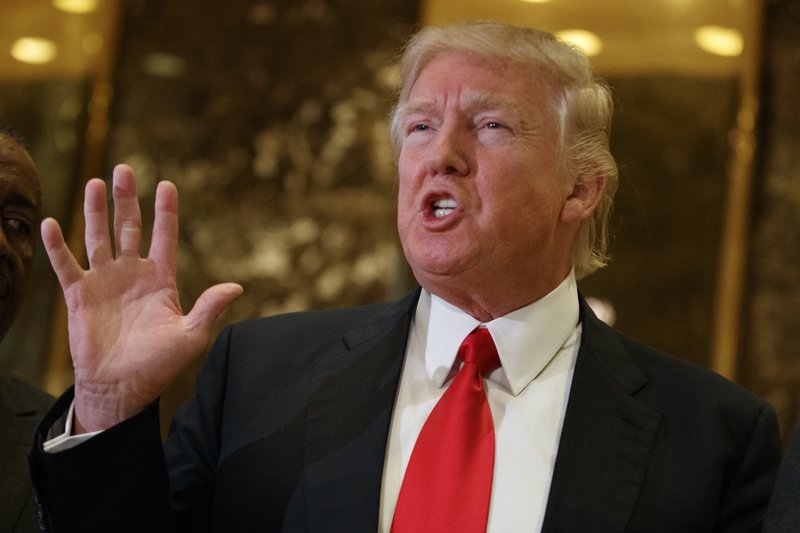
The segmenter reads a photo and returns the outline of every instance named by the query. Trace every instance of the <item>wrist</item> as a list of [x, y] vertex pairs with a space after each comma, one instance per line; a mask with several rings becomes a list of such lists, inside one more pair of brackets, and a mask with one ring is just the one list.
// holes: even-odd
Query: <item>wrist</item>
[[119, 390], [120, 386], [109, 384], [90, 384], [80, 381], [76, 374], [75, 393], [74, 423], [73, 428], [75, 435], [91, 432], [105, 430], [139, 413], [145, 409], [147, 403], [132, 402]]

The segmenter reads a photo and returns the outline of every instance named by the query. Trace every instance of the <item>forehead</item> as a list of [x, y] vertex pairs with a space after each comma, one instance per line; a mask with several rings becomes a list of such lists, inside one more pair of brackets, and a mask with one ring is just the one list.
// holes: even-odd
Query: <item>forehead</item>
[[406, 108], [439, 106], [456, 97], [460, 105], [479, 108], [490, 107], [505, 107], [518, 112], [531, 111], [544, 108], [553, 95], [553, 88], [541, 70], [515, 63], [503, 58], [481, 56], [471, 52], [454, 50], [442, 52], [430, 59], [421, 69], [409, 92]]
[[0, 195], [4, 200], [11, 195], [19, 196], [32, 205], [38, 206], [40, 202], [40, 185], [34, 165], [26, 151], [16, 141], [0, 134]]

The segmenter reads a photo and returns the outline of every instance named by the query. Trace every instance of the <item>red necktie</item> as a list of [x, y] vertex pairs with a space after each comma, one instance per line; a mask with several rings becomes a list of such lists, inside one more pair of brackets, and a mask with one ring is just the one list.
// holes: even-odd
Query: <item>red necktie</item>
[[487, 374], [501, 365], [494, 342], [488, 329], [481, 327], [470, 333], [459, 348], [458, 357], [464, 364], [428, 417], [418, 437], [405, 474], [392, 523], [391, 533], [457, 533], [486, 532], [494, 463], [494, 430], [492, 417], [484, 390], [482, 374]]

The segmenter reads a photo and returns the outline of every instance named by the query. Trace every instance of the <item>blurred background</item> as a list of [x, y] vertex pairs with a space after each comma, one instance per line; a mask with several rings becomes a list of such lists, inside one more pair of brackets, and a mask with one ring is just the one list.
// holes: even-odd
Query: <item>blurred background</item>
[[[145, 217], [151, 216], [154, 186], [161, 178], [175, 181], [182, 195], [178, 282], [185, 308], [211, 283], [237, 280], [247, 291], [217, 324], [286, 311], [351, 305], [398, 297], [415, 286], [400, 251], [395, 228], [395, 165], [388, 139], [388, 115], [398, 83], [393, 63], [404, 40], [421, 26], [463, 19], [500, 20], [547, 29], [583, 48], [614, 91], [617, 105], [611, 145], [622, 171], [613, 224], [612, 265], [580, 282], [581, 289], [608, 323], [641, 341], [728, 376], [773, 403], [786, 436], [800, 416], [800, 126], [800, 3], [788, 0], [225, 0], [5, 0], [0, 5], [0, 118], [24, 135], [42, 177], [45, 214], [60, 220], [72, 249], [82, 252], [82, 186], [89, 177], [109, 177], [114, 163], [127, 162], [136, 168]], [[22, 315], [0, 348], [0, 365], [57, 395], [72, 382], [63, 301], [41, 246]], [[164, 398], [164, 426], [190, 392], [201, 361], [185, 372]]]

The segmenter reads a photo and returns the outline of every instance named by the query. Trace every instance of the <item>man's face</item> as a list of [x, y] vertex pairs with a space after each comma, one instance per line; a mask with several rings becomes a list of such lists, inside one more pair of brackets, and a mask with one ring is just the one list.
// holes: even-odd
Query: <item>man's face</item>
[[508, 291], [515, 286], [522, 292], [530, 291], [528, 302], [545, 294], [567, 276], [571, 262], [571, 249], [577, 222], [564, 220], [563, 209], [573, 185], [558, 173], [558, 120], [552, 108], [552, 87], [519, 67], [461, 52], [446, 52], [435, 57], [424, 67], [413, 86], [401, 119], [402, 139], [399, 161], [398, 229], [405, 255], [418, 281], [430, 291], [441, 296], [452, 290], [476, 291]]
[[31, 268], [40, 219], [40, 187], [36, 172], [28, 155], [18, 143], [0, 134], [0, 339], [4, 336], [16, 317], [21, 303], [25, 281]]

